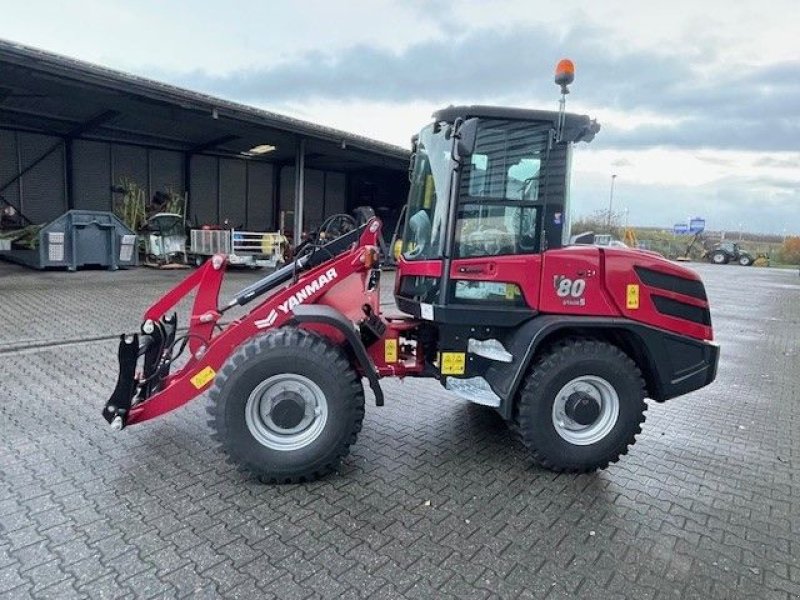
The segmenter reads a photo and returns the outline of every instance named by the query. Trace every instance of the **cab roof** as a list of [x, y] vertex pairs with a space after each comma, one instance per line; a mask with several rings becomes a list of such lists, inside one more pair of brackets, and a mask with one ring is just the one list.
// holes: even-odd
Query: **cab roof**
[[[466, 119], [475, 117], [480, 118], [519, 120], [550, 123], [555, 128], [558, 123], [559, 112], [508, 107], [478, 105], [462, 106], [455, 106], [451, 105], [435, 112], [432, 117], [438, 122], [453, 122], [458, 118]], [[591, 141], [600, 128], [599, 123], [588, 116], [571, 113], [566, 113], [563, 139], [568, 142]]]

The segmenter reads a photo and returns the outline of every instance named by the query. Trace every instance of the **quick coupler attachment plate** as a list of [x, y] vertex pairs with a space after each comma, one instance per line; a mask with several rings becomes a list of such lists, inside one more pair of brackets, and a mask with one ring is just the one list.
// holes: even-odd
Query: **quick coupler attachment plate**
[[125, 426], [137, 386], [135, 374], [139, 353], [139, 337], [136, 333], [132, 335], [121, 335], [118, 351], [119, 368], [117, 382], [114, 390], [103, 410], [103, 416], [114, 429], [121, 429]]

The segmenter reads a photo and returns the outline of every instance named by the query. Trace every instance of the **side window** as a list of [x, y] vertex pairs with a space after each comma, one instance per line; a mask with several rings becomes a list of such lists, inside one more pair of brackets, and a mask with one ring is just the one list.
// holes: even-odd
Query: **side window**
[[488, 156], [484, 154], [472, 154], [468, 182], [469, 192], [469, 196], [480, 197], [485, 195], [486, 191]]
[[517, 199], [526, 201], [537, 202], [539, 195], [539, 177], [541, 166], [541, 160], [538, 156], [534, 158], [523, 158], [517, 163], [509, 168], [507, 176], [506, 199]]
[[459, 208], [456, 231], [456, 240], [457, 256], [461, 258], [483, 256], [517, 254], [532, 254], [538, 251], [538, 211], [536, 207], [530, 206], [463, 204]]

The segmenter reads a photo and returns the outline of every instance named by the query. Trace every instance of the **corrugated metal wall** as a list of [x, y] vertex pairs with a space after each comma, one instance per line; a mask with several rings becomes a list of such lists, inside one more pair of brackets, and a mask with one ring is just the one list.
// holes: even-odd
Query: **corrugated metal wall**
[[217, 223], [218, 219], [218, 158], [208, 156], [197, 155], [190, 158], [190, 186], [191, 194], [188, 218], [194, 223]]
[[[323, 217], [339, 213], [347, 212], [346, 193], [346, 177], [345, 173], [306, 169], [305, 176], [304, 229], [309, 230], [321, 224]], [[281, 169], [280, 178], [280, 211], [293, 212], [294, 200], [295, 170], [293, 166], [285, 166]], [[286, 224], [289, 229], [293, 226], [292, 219], [288, 219]]]
[[183, 155], [178, 152], [102, 142], [82, 140], [75, 140], [72, 147], [73, 163], [73, 196], [75, 208], [97, 210], [111, 210], [114, 202], [119, 201], [120, 195], [112, 193], [112, 186], [120, 186], [124, 180], [132, 180], [144, 191], [147, 198], [151, 198], [159, 191], [164, 192], [171, 190], [181, 194], [184, 190]]
[[[120, 197], [112, 191], [112, 187], [121, 185], [124, 179], [133, 180], [150, 199], [158, 191], [184, 192], [184, 157], [178, 152], [121, 144], [76, 139], [72, 144], [72, 196], [74, 208], [109, 211]], [[217, 224], [227, 219], [230, 224], [254, 230], [270, 230], [279, 227], [279, 215], [274, 214], [273, 185], [273, 165], [265, 162], [196, 155], [190, 158], [190, 220], [200, 224]], [[62, 143], [52, 154], [1, 193], [33, 221], [44, 223], [54, 219], [67, 210], [65, 149]], [[318, 226], [323, 216], [346, 211], [346, 174], [306, 169], [306, 227]], [[4, 184], [61, 141], [56, 137], [0, 129], [0, 185]], [[294, 202], [294, 167], [283, 167], [281, 171], [280, 210], [292, 211]]]
[[274, 218], [273, 189], [273, 165], [266, 163], [247, 162], [247, 200], [248, 228], [257, 231], [274, 230], [277, 226]]
[[158, 191], [166, 192], [170, 190], [179, 193], [184, 193], [184, 158], [182, 154], [178, 152], [159, 150], [151, 150], [148, 152], [149, 160], [149, 180], [150, 198]]
[[148, 152], [146, 148], [136, 146], [120, 145], [114, 145], [112, 153], [112, 167], [115, 180], [113, 185], [119, 185], [123, 179], [127, 179], [139, 182], [147, 190], [148, 174]]
[[107, 211], [112, 209], [112, 194], [111, 187], [114, 179], [112, 175], [112, 165], [110, 145], [106, 143], [77, 140], [73, 142], [73, 188], [74, 208], [92, 210]]
[[230, 225], [237, 228], [243, 228], [247, 226], [247, 172], [248, 164], [244, 161], [232, 159], [219, 159], [219, 184], [220, 218], [222, 223], [226, 222]]
[[[16, 206], [34, 222], [47, 222], [66, 211], [64, 154], [64, 146], [60, 146], [19, 179], [0, 193]], [[58, 137], [4, 130], [0, 132], [0, 187], [35, 162], [50, 149], [61, 141]]]
[[252, 230], [269, 230], [277, 227], [273, 213], [273, 165], [268, 163], [198, 155], [192, 157], [190, 163], [190, 188], [191, 192], [189, 218], [194, 222], [200, 224], [216, 224], [227, 220], [233, 226], [243, 226]]
[[[12, 131], [0, 130], [0, 186], [4, 186], [6, 183], [11, 181], [19, 172], [16, 138], [16, 133]], [[20, 195], [19, 194], [19, 182], [15, 181], [9, 186], [4, 189], [0, 189], [0, 193], [5, 197], [15, 206], [19, 206]]]

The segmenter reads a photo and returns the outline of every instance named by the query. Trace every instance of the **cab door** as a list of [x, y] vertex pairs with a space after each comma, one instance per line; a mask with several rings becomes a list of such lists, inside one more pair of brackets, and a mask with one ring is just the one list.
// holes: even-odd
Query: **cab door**
[[548, 182], [544, 174], [548, 161], [551, 130], [549, 125], [510, 120], [488, 119], [480, 122], [475, 149], [468, 164], [463, 166], [459, 182], [458, 199], [452, 245], [446, 303], [450, 307], [471, 306], [474, 311], [499, 309], [518, 316], [522, 313], [528, 318], [538, 307], [544, 205], [550, 183], [557, 190], [555, 178]]
[[514, 311], [525, 310], [537, 310], [541, 269], [541, 255], [539, 251], [539, 227], [538, 208], [533, 206], [477, 205], [464, 204], [459, 209], [459, 216], [457, 220], [454, 258], [451, 263], [449, 292], [446, 301], [449, 306], [470, 305], [473, 309], [488, 308], [503, 308]]

